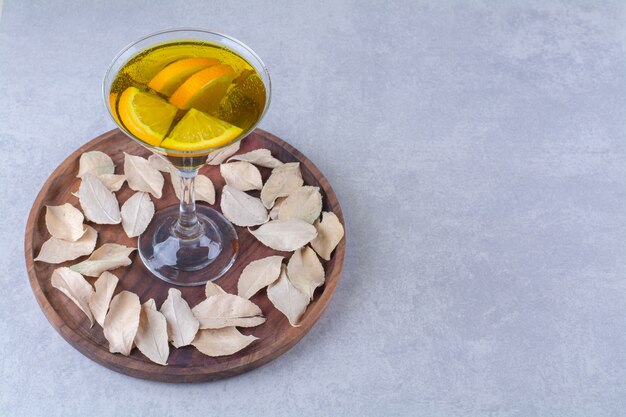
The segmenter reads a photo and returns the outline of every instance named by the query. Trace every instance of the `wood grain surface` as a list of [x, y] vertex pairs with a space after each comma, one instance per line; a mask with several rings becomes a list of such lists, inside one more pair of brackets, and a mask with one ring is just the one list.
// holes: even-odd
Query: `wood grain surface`
[[[79, 184], [77, 175], [80, 155], [86, 151], [99, 150], [111, 155], [116, 165], [116, 173], [123, 172], [123, 152], [148, 157], [151, 152], [128, 138], [116, 128], [96, 138], [71, 154], [50, 176], [37, 196], [30, 213], [25, 234], [25, 255], [28, 274], [33, 291], [42, 310], [53, 327], [75, 348], [89, 358], [111, 369], [134, 377], [167, 382], [196, 382], [223, 378], [251, 370], [275, 359], [295, 345], [312, 327], [327, 307], [340, 279], [345, 251], [345, 237], [340, 243], [329, 261], [322, 261], [326, 272], [326, 284], [316, 291], [314, 299], [308, 307], [298, 327], [290, 326], [287, 319], [269, 302], [264, 289], [251, 298], [262, 310], [267, 319], [266, 323], [255, 328], [240, 329], [242, 333], [256, 335], [259, 339], [243, 350], [233, 355], [216, 358], [205, 356], [193, 347], [171, 348], [168, 366], [162, 366], [152, 363], [135, 348], [129, 357], [109, 353], [108, 344], [98, 323], [90, 328], [88, 319], [65, 295], [51, 286], [50, 279], [53, 270], [60, 266], [70, 266], [81, 261], [86, 257], [56, 265], [33, 261], [43, 243], [50, 237], [44, 222], [46, 205], [57, 205], [68, 202], [80, 208], [77, 199], [71, 193], [77, 191]], [[268, 148], [276, 158], [284, 162], [300, 161], [305, 184], [319, 186], [323, 197], [324, 211], [333, 211], [345, 225], [337, 198], [327, 180], [310, 160], [284, 141], [260, 129], [256, 130], [241, 142], [240, 154], [259, 148]], [[166, 297], [168, 289], [172, 286], [151, 275], [135, 252], [131, 255], [132, 265], [111, 271], [121, 279], [115, 291], [129, 290], [138, 294], [142, 302], [153, 297], [159, 307]], [[215, 282], [231, 293], [236, 293], [237, 280], [244, 267], [254, 260], [273, 254], [282, 254], [288, 259], [290, 253], [277, 252], [262, 245], [244, 228], [236, 227], [239, 236], [240, 250], [237, 260], [228, 273]], [[120, 225], [92, 225], [99, 231], [97, 247], [108, 241], [136, 247], [136, 238], [128, 238]], [[166, 180], [162, 198], [154, 201], [157, 210], [178, 203], [169, 176], [164, 174]], [[204, 166], [199, 172], [211, 178], [217, 191], [217, 201], [213, 207], [218, 209], [223, 182], [218, 166]], [[177, 287], [192, 307], [204, 299], [204, 286], [196, 287]], [[121, 206], [133, 193], [126, 184], [116, 194]], [[264, 180], [270, 175], [270, 169], [260, 168]], [[92, 285], [96, 278], [87, 278]]]

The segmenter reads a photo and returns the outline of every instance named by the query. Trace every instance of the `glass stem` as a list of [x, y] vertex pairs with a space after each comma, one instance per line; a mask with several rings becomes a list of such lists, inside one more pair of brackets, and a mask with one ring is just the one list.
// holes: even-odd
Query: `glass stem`
[[180, 168], [179, 172], [181, 177], [180, 192], [181, 196], [179, 210], [179, 218], [175, 226], [173, 231], [176, 236], [182, 239], [193, 239], [202, 234], [202, 227], [197, 218], [196, 211], [194, 189], [195, 179], [198, 173], [198, 169], [185, 170]]

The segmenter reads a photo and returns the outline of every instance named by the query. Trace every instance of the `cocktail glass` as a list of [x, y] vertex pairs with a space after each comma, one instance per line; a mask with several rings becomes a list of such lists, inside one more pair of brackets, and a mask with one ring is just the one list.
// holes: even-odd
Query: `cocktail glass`
[[[138, 238], [138, 252], [145, 266], [157, 277], [172, 284], [183, 286], [201, 285], [218, 278], [227, 272], [235, 261], [239, 248], [237, 232], [231, 223], [218, 211], [204, 205], [196, 205], [194, 197], [194, 181], [198, 174], [198, 170], [206, 161], [208, 156], [219, 149], [231, 145], [247, 136], [263, 118], [269, 106], [271, 94], [271, 83], [268, 71], [265, 65], [252, 49], [236, 39], [222, 34], [196, 29], [175, 29], [157, 32], [142, 38], [124, 48], [113, 60], [106, 73], [103, 83], [103, 93], [105, 104], [112, 119], [127, 136], [158, 154], [165, 155], [178, 170], [180, 177], [180, 204], [162, 209], [156, 212], [149, 226]], [[181, 40], [201, 41], [228, 49], [246, 60], [257, 72], [265, 87], [265, 104], [260, 116], [254, 124], [250, 126], [230, 142], [220, 147], [191, 151], [172, 150], [149, 144], [129, 132], [113, 115], [115, 111], [111, 106], [109, 96], [113, 82], [117, 74], [127, 61], [139, 53], [156, 45]]]

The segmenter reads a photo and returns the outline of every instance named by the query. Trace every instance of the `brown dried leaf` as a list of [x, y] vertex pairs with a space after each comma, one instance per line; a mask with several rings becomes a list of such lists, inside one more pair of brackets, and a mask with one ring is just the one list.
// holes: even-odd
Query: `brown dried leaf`
[[54, 264], [60, 263], [78, 258], [78, 257], [88, 255], [93, 252], [95, 247], [98, 233], [93, 227], [87, 225], [86, 231], [81, 238], [74, 242], [67, 241], [52, 237], [44, 242], [38, 255], [34, 260]]
[[128, 237], [134, 237], [138, 236], [145, 231], [153, 217], [155, 210], [154, 205], [150, 198], [149, 194], [142, 192], [137, 192], [124, 203], [121, 209], [122, 226]]
[[73, 301], [79, 309], [83, 311], [88, 318], [92, 327], [93, 325], [93, 316], [89, 306], [89, 300], [93, 292], [93, 288], [85, 279], [81, 274], [73, 271], [66, 267], [62, 267], [54, 270], [51, 279], [51, 285], [65, 294], [69, 299]]
[[242, 191], [257, 190], [261, 190], [263, 186], [261, 175], [258, 169], [253, 165], [247, 162], [230, 162], [232, 163], [220, 164], [220, 172], [226, 183], [227, 184]]
[[112, 297], [119, 280], [115, 275], [105, 270], [96, 281], [94, 285], [96, 291], [89, 297], [89, 307], [96, 321], [102, 326], [104, 326], [104, 322], [110, 303]]
[[221, 287], [214, 283], [210, 281], [209, 280], [206, 284], [205, 289], [205, 294], [207, 298], [213, 296], [213, 295], [226, 294], [226, 293]]
[[139, 191], [148, 192], [158, 199], [162, 197], [162, 190], [164, 183], [164, 179], [161, 173], [156, 169], [151, 166], [147, 159], [137, 156], [124, 153], [125, 157], [124, 166], [124, 172], [129, 186], [132, 190]]
[[98, 224], [119, 224], [121, 220], [119, 206], [118, 202], [114, 194], [96, 177], [87, 172], [83, 177], [78, 192], [78, 198], [86, 218], [91, 221]]
[[70, 267], [72, 270], [87, 276], [96, 277], [100, 276], [104, 271], [114, 269], [122, 266], [126, 266], [132, 264], [129, 255], [137, 248], [125, 247], [127, 246], [111, 243], [105, 243], [91, 254], [88, 259]]
[[257, 149], [244, 154], [237, 155], [230, 158], [228, 161], [245, 161], [253, 164], [259, 166], [269, 168], [275, 168], [283, 165], [283, 162], [280, 161], [272, 156], [270, 150], [262, 148], [263, 149]]
[[246, 193], [228, 185], [224, 185], [222, 191], [221, 202], [220, 204], [222, 212], [226, 218], [236, 225], [244, 227], [262, 224], [268, 221], [269, 217], [266, 209], [260, 199], [251, 196]]
[[78, 178], [82, 178], [87, 172], [97, 177], [102, 175], [114, 173], [115, 166], [111, 158], [105, 153], [98, 151], [90, 151], [82, 154], [79, 161], [79, 171], [77, 175]]
[[118, 352], [126, 356], [130, 354], [135, 336], [137, 332], [139, 324], [141, 307], [139, 299], [137, 295], [128, 291], [122, 291], [111, 300], [109, 310], [104, 321], [103, 332], [105, 337], [109, 343], [109, 350], [112, 354]]
[[267, 288], [267, 296], [274, 306], [286, 316], [293, 327], [298, 327], [298, 322], [308, 306], [310, 299], [308, 295], [301, 292], [292, 284], [288, 277], [285, 266], [283, 266], [279, 279]]
[[294, 252], [287, 265], [287, 271], [289, 279], [294, 286], [301, 292], [307, 295], [312, 299], [316, 288], [324, 284], [325, 280], [325, 274], [324, 269], [315, 252], [310, 247], [303, 247]]
[[331, 212], [323, 212], [321, 221], [317, 220], [314, 224], [317, 232], [317, 237], [310, 242], [312, 247], [322, 259], [329, 260], [332, 252], [344, 236], [344, 228], [336, 215]]
[[116, 192], [120, 190], [127, 178], [123, 175], [111, 174], [104, 174], [97, 177], [102, 183], [108, 189], [113, 192]]
[[273, 283], [280, 275], [283, 257], [275, 255], [253, 261], [244, 268], [239, 278], [238, 285], [238, 295], [243, 298], [248, 299], [258, 292], [261, 289]]
[[210, 297], [195, 306], [192, 310], [194, 316], [198, 319], [201, 329], [211, 328], [214, 329], [232, 326], [249, 327], [253, 327], [262, 324], [265, 320], [259, 307], [250, 301], [238, 296], [231, 294], [218, 294]]
[[168, 336], [166, 319], [163, 314], [156, 310], [154, 299], [149, 299], [141, 308], [139, 324], [134, 340], [137, 347], [147, 358], [156, 363], [162, 365], [167, 365], [167, 361], [169, 354]]
[[179, 347], [189, 345], [193, 340], [199, 328], [199, 323], [188, 304], [182, 297], [181, 293], [178, 289], [170, 288], [168, 292], [168, 296], [162, 305], [160, 311], [166, 317], [167, 325], [168, 337], [174, 347]]
[[278, 220], [301, 219], [311, 224], [319, 218], [322, 208], [322, 198], [319, 187], [309, 186], [303, 186], [290, 193], [288, 197], [283, 201], [279, 210]]
[[219, 329], [205, 329], [199, 331], [192, 343], [199, 351], [208, 356], [215, 357], [229, 355], [233, 354], [243, 349], [258, 338], [252, 335], [246, 336], [242, 334], [234, 327], [226, 327]]
[[211, 165], [215, 166], [220, 164], [224, 162], [228, 158], [238, 151], [240, 148], [242, 140], [240, 140], [230, 145], [213, 152], [208, 155], [207, 161], [207, 165]]
[[154, 168], [161, 172], [168, 173], [170, 172], [170, 169], [174, 168], [172, 164], [164, 157], [158, 154], [151, 154], [148, 159], [149, 165]]
[[288, 163], [273, 169], [271, 174], [262, 189], [260, 197], [267, 209], [271, 208], [278, 197], [286, 197], [293, 191], [303, 185], [303, 181], [300, 169], [300, 165], [297, 161], [292, 163]]
[[281, 251], [293, 251], [309, 243], [317, 234], [314, 226], [300, 219], [293, 219], [291, 220], [273, 220], [262, 225], [254, 231], [249, 229], [250, 233], [256, 237], [263, 244], [273, 249]]
[[81, 238], [86, 231], [86, 227], [83, 223], [84, 219], [82, 212], [69, 203], [57, 206], [46, 206], [46, 213], [45, 218], [46, 226], [50, 234], [56, 238], [74, 242]]

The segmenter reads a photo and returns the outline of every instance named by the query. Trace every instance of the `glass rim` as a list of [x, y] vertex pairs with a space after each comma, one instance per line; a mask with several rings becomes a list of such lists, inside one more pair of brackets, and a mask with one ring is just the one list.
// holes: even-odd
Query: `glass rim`
[[[102, 85], [102, 95], [107, 112], [110, 118], [118, 128], [130, 138], [138, 142], [142, 145], [163, 154], [176, 154], [176, 156], [189, 157], [204, 155], [229, 146], [245, 138], [255, 129], [265, 116], [269, 107], [271, 100], [271, 78], [267, 67], [263, 60], [247, 45], [234, 37], [220, 33], [198, 28], [187, 28], [174, 28], [166, 29], [151, 33], [140, 38], [128, 44], [124, 47], [116, 54], [107, 68], [104, 75]], [[218, 36], [230, 40], [243, 48], [256, 60], [261, 67], [267, 78], [266, 93], [266, 101], [262, 112], [257, 121], [246, 130], [235, 140], [220, 146], [191, 151], [173, 149], [152, 145], [138, 138], [130, 132], [117, 121], [113, 114], [110, 106], [110, 102], [106, 88], [106, 81], [114, 66], [122, 56], [123, 54], [136, 45], [141, 42], [160, 35], [177, 32], [195, 32]], [[247, 61], [246, 57], [240, 57]]]

